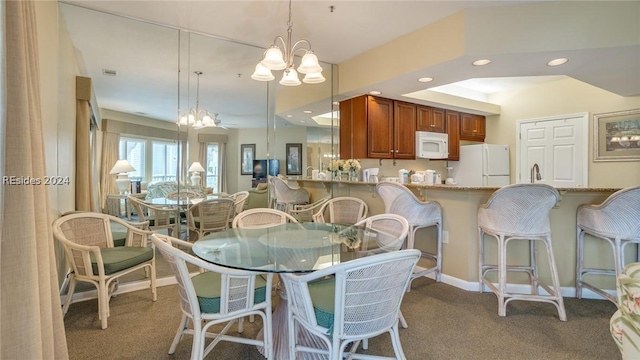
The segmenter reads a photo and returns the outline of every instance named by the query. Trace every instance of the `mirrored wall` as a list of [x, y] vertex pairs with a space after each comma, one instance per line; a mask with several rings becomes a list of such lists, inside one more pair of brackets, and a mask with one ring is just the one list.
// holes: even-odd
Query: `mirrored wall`
[[[337, 87], [336, 65], [322, 63], [325, 83], [287, 87], [277, 84], [282, 72], [275, 72], [276, 81], [258, 82], [249, 77], [265, 49], [228, 40], [119, 16], [59, 2], [61, 35], [73, 44], [79, 75], [91, 78], [94, 93], [93, 108], [99, 110], [96, 164], [101, 162], [106, 132], [117, 132], [121, 138], [146, 139], [137, 145], [146, 147], [146, 155], [136, 161], [136, 171], [128, 175], [148, 183], [161, 180], [178, 180], [182, 183], [189, 184], [188, 167], [199, 160], [209, 141], [220, 143], [218, 164], [222, 175], [214, 192], [223, 191], [230, 193], [250, 189], [255, 185], [250, 174], [243, 173], [241, 151], [243, 145], [255, 145], [254, 158], [279, 160], [281, 174], [296, 179], [310, 177], [310, 170], [327, 168], [327, 160], [339, 152], [337, 108], [333, 100]], [[218, 127], [199, 129], [176, 123], [180, 115], [197, 105], [199, 110], [207, 110], [217, 121]], [[301, 144], [301, 172], [289, 175], [286, 168], [288, 144]], [[164, 149], [164, 166], [158, 167], [149, 154]], [[159, 277], [172, 275], [168, 272], [159, 272]]]

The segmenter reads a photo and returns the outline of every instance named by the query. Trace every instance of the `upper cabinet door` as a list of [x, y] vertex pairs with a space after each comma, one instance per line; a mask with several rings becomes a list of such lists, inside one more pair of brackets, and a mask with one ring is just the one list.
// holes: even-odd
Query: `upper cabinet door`
[[394, 133], [394, 142], [393, 157], [396, 159], [415, 159], [415, 142], [416, 120], [416, 105], [399, 101], [394, 101], [394, 125], [393, 129]]
[[448, 160], [459, 161], [460, 144], [460, 112], [445, 110], [445, 116], [447, 125], [447, 129], [449, 144], [449, 153]]
[[463, 140], [475, 141], [484, 142], [485, 136], [485, 129], [486, 125], [484, 116], [472, 114], [461, 113], [460, 139]]
[[362, 159], [367, 157], [367, 96], [361, 96], [356, 98], [350, 99], [340, 102], [340, 158], [343, 159]]
[[392, 150], [394, 150], [393, 143], [393, 100], [368, 96], [367, 105], [368, 119], [367, 123], [368, 141], [368, 158], [388, 159], [393, 157]]
[[426, 106], [418, 105], [417, 108], [417, 112], [416, 131], [423, 131], [445, 133], [446, 129], [445, 113], [444, 109], [440, 109]]

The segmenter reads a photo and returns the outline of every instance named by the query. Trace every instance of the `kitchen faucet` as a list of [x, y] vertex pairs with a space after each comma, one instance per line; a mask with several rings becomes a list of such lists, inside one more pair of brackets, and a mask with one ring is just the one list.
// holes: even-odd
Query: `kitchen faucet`
[[[531, 173], [530, 177], [531, 179], [531, 183], [534, 183], [536, 179], [537, 180], [542, 180], [542, 178], [540, 172], [539, 167], [537, 163], [534, 163], [534, 164], [531, 169]], [[534, 177], [535, 174], [535, 179]]]

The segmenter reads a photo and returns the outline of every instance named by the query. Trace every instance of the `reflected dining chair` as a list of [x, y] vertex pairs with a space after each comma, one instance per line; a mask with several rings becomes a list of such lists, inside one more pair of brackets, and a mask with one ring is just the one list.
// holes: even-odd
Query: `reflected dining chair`
[[[566, 313], [553, 252], [551, 235], [550, 218], [550, 211], [557, 203], [559, 199], [559, 192], [550, 185], [535, 183], [537, 184], [519, 184], [504, 186], [493, 193], [487, 202], [478, 208], [478, 266], [480, 293], [486, 285], [498, 298], [498, 316], [506, 316], [506, 308], [509, 302], [515, 300], [545, 302], [554, 304], [558, 311], [560, 320], [566, 321]], [[507, 260], [508, 256], [507, 245], [517, 240], [527, 241], [529, 250], [529, 264], [517, 265]], [[523, 272], [529, 275], [531, 294], [510, 291], [507, 288], [507, 274], [509, 272]], [[540, 279], [536, 247], [537, 242], [545, 244], [552, 286], [550, 287]], [[497, 264], [486, 264], [484, 253], [484, 235], [488, 235], [496, 239], [498, 247]], [[497, 272], [498, 285], [494, 285], [486, 275], [493, 270]], [[546, 294], [541, 294], [539, 288], [545, 289]]]
[[[148, 271], [153, 302], [157, 300], [156, 287], [156, 277], [155, 254], [153, 246], [148, 246], [150, 231], [141, 229], [111, 215], [91, 212], [69, 214], [54, 221], [52, 227], [54, 237], [63, 247], [71, 269], [67, 294], [62, 311], [66, 314], [70, 306], [77, 281], [90, 283], [96, 287], [98, 294], [98, 311], [102, 329], [106, 329], [109, 315], [109, 304], [112, 296], [117, 290], [119, 279], [123, 276], [139, 270]], [[126, 231], [124, 246], [114, 246], [112, 230], [112, 224], [117, 224]]]
[[300, 222], [313, 222], [313, 216], [319, 209], [323, 205], [332, 198], [330, 196], [326, 196], [322, 198], [309, 204], [301, 204], [293, 205], [289, 213], [294, 217]]
[[167, 230], [169, 235], [178, 236], [180, 227], [179, 210], [177, 206], [169, 206], [151, 205], [135, 197], [129, 196], [127, 199], [134, 208], [139, 217], [139, 221], [143, 222], [148, 221], [149, 223], [149, 228], [153, 231], [158, 231], [163, 229]]
[[194, 205], [190, 206], [187, 210], [187, 222], [189, 233], [189, 240], [194, 241], [199, 239], [209, 233], [217, 231], [225, 230], [229, 228], [229, 223], [234, 213], [234, 200], [230, 198], [220, 198], [201, 201]]
[[[239, 270], [215, 265], [189, 254], [192, 244], [166, 235], [152, 234], [151, 240], [170, 266], [175, 275], [180, 295], [180, 307], [182, 311], [182, 317], [176, 334], [168, 352], [170, 354], [174, 353], [178, 344], [185, 335], [193, 336], [191, 352], [191, 359], [204, 359], [221, 340], [263, 347], [266, 359], [273, 359], [273, 339], [270, 290], [272, 286], [273, 274]], [[262, 318], [264, 334], [262, 340], [226, 334], [233, 324], [238, 321], [238, 332], [243, 333], [242, 321], [244, 317], [257, 315]], [[211, 328], [219, 324], [227, 324], [217, 333], [210, 332]], [[189, 271], [189, 266], [195, 266], [204, 270], [194, 274]], [[206, 338], [214, 338], [207, 345]]]
[[299, 223], [294, 217], [283, 211], [274, 209], [264, 208], [255, 208], [246, 210], [237, 215], [233, 220], [232, 225], [233, 228], [268, 227], [279, 224], [283, 224], [288, 222], [293, 223]]
[[420, 229], [435, 226], [437, 233], [435, 248], [435, 253], [422, 250], [422, 257], [434, 262], [433, 266], [417, 272], [413, 275], [412, 280], [433, 273], [437, 282], [441, 282], [442, 270], [442, 231], [443, 223], [441, 206], [438, 202], [432, 201], [421, 201], [406, 186], [393, 182], [381, 182], [376, 185], [376, 190], [383, 201], [385, 206], [385, 212], [401, 215], [406, 218], [410, 225], [406, 248], [414, 248], [415, 246], [417, 231]]
[[273, 184], [273, 190], [275, 197], [275, 208], [282, 211], [289, 212], [295, 204], [309, 204], [309, 194], [307, 190], [303, 188], [296, 188], [291, 186], [283, 179], [277, 176], [273, 176], [268, 179]]
[[[297, 359], [297, 353], [313, 353], [334, 360], [346, 358], [373, 359], [387, 358], [359, 353], [353, 356], [361, 341], [386, 333], [390, 334], [395, 357], [388, 359], [406, 359], [401, 346], [398, 328], [399, 312], [401, 303], [415, 266], [420, 256], [420, 251], [413, 249], [409, 249], [369, 256], [325, 268], [309, 274], [299, 275], [284, 273], [279, 275], [286, 288], [288, 307], [289, 359]], [[296, 329], [300, 326], [324, 343], [324, 349], [302, 345], [299, 338], [302, 334]], [[353, 343], [349, 353], [346, 348]]]
[[[602, 203], [598, 205], [591, 205], [585, 204], [580, 206], [577, 211], [577, 237], [576, 298], [581, 299], [585, 288], [594, 292], [617, 304], [617, 298], [591, 283], [584, 280], [587, 275], [606, 275], [615, 279], [619, 276], [625, 265], [625, 247], [630, 244], [640, 244], [640, 186], [624, 188], [612, 194]], [[603, 241], [611, 246], [611, 253], [613, 260], [613, 269], [604, 269], [585, 266], [585, 256], [584, 247], [586, 234]], [[635, 262], [640, 261], [640, 250], [635, 253]], [[603, 256], [599, 252], [598, 257]]]
[[348, 224], [354, 224], [366, 218], [368, 211], [368, 206], [363, 200], [353, 197], [336, 197], [324, 203], [313, 216], [313, 221], [323, 223], [327, 222], [331, 223]]

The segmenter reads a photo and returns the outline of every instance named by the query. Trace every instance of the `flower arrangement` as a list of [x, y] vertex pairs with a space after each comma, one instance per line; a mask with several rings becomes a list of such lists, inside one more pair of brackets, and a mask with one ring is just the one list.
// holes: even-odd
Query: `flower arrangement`
[[344, 161], [340, 160], [332, 160], [327, 168], [327, 170], [335, 173], [339, 171], [343, 171], [344, 169]]
[[346, 170], [352, 172], [354, 172], [360, 169], [362, 167], [361, 166], [358, 160], [354, 159], [347, 159], [349, 160], [345, 160], [343, 165]]

